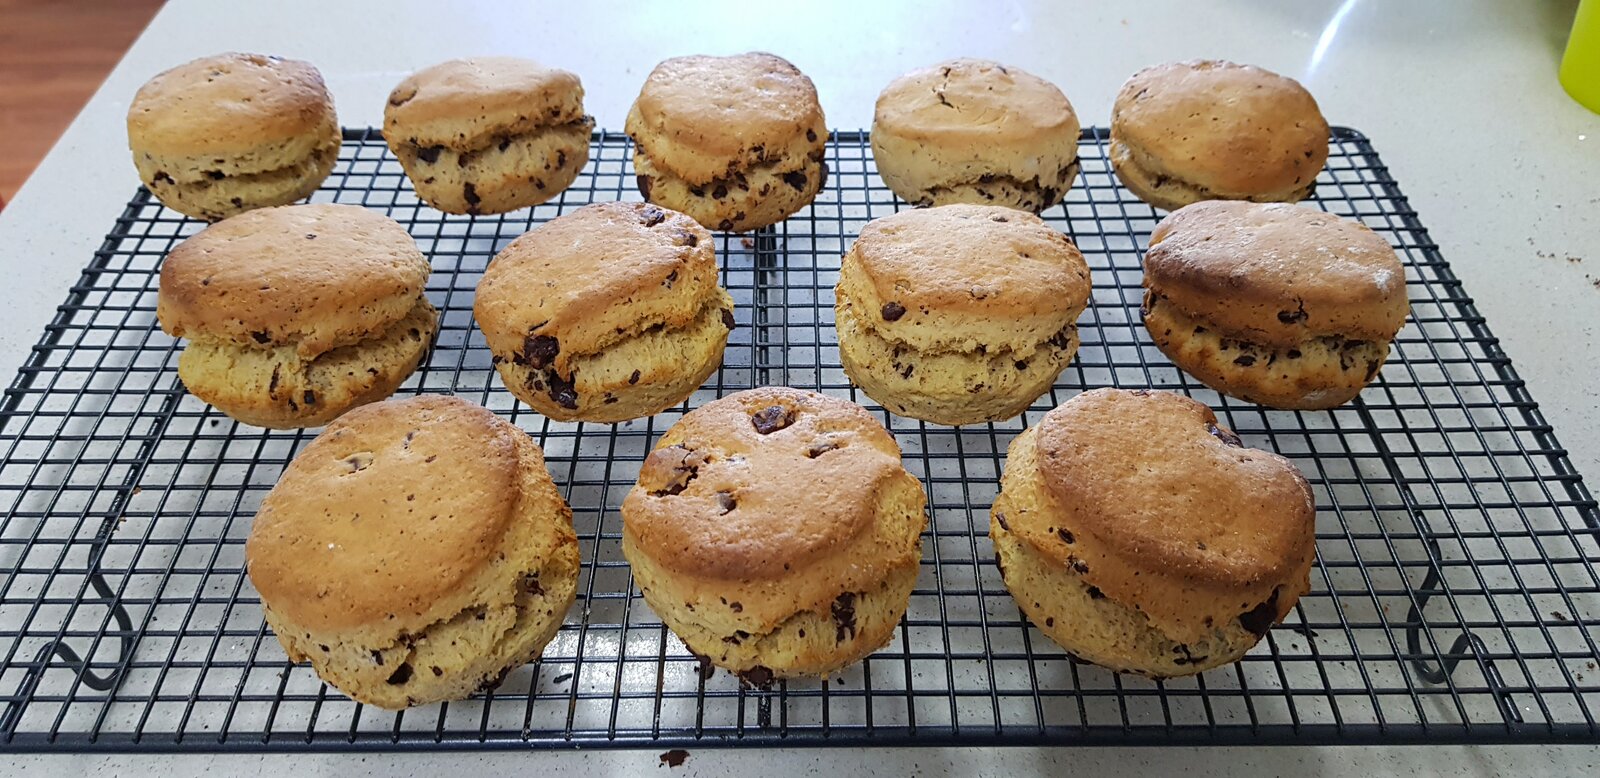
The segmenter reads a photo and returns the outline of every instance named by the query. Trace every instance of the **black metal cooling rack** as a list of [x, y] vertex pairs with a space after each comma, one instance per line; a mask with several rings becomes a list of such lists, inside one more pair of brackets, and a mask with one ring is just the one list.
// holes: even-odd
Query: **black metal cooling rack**
[[[258, 502], [311, 431], [270, 432], [237, 424], [185, 394], [174, 371], [180, 347], [154, 325], [157, 270], [166, 251], [199, 228], [139, 190], [47, 328], [0, 406], [0, 747], [12, 750], [254, 750], [756, 745], [1599, 742], [1600, 515], [1526, 389], [1365, 137], [1337, 128], [1315, 204], [1366, 223], [1390, 240], [1404, 258], [1413, 313], [1379, 379], [1352, 404], [1330, 412], [1277, 412], [1216, 395], [1170, 366], [1139, 325], [1141, 249], [1158, 215], [1118, 186], [1108, 167], [1105, 131], [1083, 132], [1081, 181], [1045, 217], [1079, 243], [1093, 270], [1093, 302], [1081, 321], [1082, 349], [1052, 391], [1017, 421], [952, 429], [891, 416], [849, 387], [838, 360], [831, 302], [840, 257], [864, 222], [902, 207], [876, 178], [865, 133], [837, 133], [829, 144], [830, 181], [812, 206], [776, 227], [748, 236], [718, 235], [725, 282], [739, 304], [724, 367], [687, 405], [760, 384], [806, 386], [867, 403], [895, 433], [930, 499], [922, 575], [894, 643], [834, 678], [750, 691], [724, 672], [709, 676], [639, 599], [619, 550], [619, 505], [651, 443], [683, 410], [617, 426], [553, 423], [516, 404], [494, 378], [489, 355], [470, 318], [473, 288], [493, 253], [530, 227], [594, 200], [637, 199], [626, 136], [598, 131], [589, 168], [556, 202], [498, 217], [452, 217], [420, 205], [376, 131], [347, 131], [338, 169], [313, 200], [363, 204], [406, 224], [436, 268], [427, 292], [444, 314], [436, 350], [401, 392], [455, 392], [485, 404], [536, 435], [573, 508], [584, 559], [578, 602], [542, 659], [471, 700], [393, 714], [356, 705], [283, 657], [243, 571], [242, 549]], [[1176, 389], [1211, 404], [1248, 442], [1292, 457], [1317, 492], [1319, 554], [1310, 595], [1240, 663], [1192, 678], [1154, 682], [1077, 663], [1024, 622], [999, 579], [986, 530], [1006, 446], [1018, 431], [1079, 390], [1106, 385]]]

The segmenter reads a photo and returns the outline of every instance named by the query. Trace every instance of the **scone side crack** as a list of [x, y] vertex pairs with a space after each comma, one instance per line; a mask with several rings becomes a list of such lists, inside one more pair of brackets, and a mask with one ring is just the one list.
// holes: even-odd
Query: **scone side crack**
[[[853, 299], [847, 295], [840, 295], [840, 313], [854, 318], [867, 334], [885, 341], [897, 354], [914, 353], [927, 356], [954, 355], [985, 359], [993, 365], [1012, 363], [1022, 369], [1042, 351], [1056, 352], [1076, 344], [1077, 324], [1071, 321], [1052, 335], [1026, 348], [1015, 348], [1007, 344], [990, 345], [969, 337], [959, 340], [945, 340], [923, 347], [889, 334], [875, 325], [875, 317], [894, 322], [903, 318], [906, 309], [895, 301], [888, 301], [875, 312], [863, 312]], [[901, 364], [896, 370], [903, 370], [905, 366]], [[903, 377], [910, 378], [909, 370]]]
[[1142, 316], [1149, 327], [1152, 313], [1159, 307], [1165, 315], [1172, 318], [1176, 329], [1162, 327], [1162, 333], [1151, 332], [1160, 346], [1211, 333], [1218, 341], [1219, 355], [1225, 357], [1236, 368], [1265, 375], [1269, 368], [1281, 361], [1291, 362], [1302, 359], [1313, 353], [1327, 353], [1336, 359], [1340, 373], [1369, 382], [1377, 375], [1388, 356], [1388, 343], [1335, 334], [1316, 334], [1306, 338], [1296, 345], [1282, 348], [1249, 340], [1238, 333], [1218, 328], [1208, 318], [1183, 309], [1158, 292], [1147, 289], [1141, 309]]
[[1132, 177], [1154, 190], [1167, 190], [1186, 203], [1209, 200], [1243, 200], [1257, 202], [1299, 201], [1308, 199], [1315, 193], [1317, 172], [1313, 171], [1305, 182], [1295, 181], [1295, 187], [1286, 192], [1260, 193], [1236, 193], [1222, 192], [1183, 178], [1169, 171], [1157, 157], [1128, 142], [1124, 137], [1111, 139], [1110, 157], [1115, 171], [1120, 175]]
[[535, 138], [546, 133], [581, 129], [586, 133], [591, 132], [597, 122], [592, 115], [586, 114], [577, 119], [559, 123], [539, 122], [527, 125], [520, 123], [493, 131], [487, 131], [474, 138], [459, 136], [450, 143], [425, 143], [416, 137], [409, 137], [398, 143], [408, 152], [415, 155], [419, 162], [431, 165], [439, 163], [442, 158], [461, 167], [467, 167], [475, 156], [493, 149], [504, 152], [516, 139]]
[[1023, 194], [1023, 199], [1017, 203], [1019, 207], [1036, 213], [1056, 204], [1079, 175], [1080, 162], [1076, 159], [1057, 173], [1058, 182], [1046, 185], [1040, 175], [1026, 181], [1005, 173], [984, 173], [975, 178], [963, 181], [949, 181], [926, 189], [921, 197], [912, 204], [918, 207], [927, 207], [946, 202], [963, 202], [952, 197], [964, 189], [971, 189], [987, 203], [1009, 205], [1003, 191], [990, 191], [992, 186], [1009, 187]]

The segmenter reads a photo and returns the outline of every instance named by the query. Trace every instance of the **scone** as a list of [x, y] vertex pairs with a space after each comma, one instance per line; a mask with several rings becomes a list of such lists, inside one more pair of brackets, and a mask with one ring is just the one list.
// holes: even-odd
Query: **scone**
[[891, 83], [878, 97], [871, 135], [874, 162], [885, 183], [901, 198], [917, 206], [969, 203], [1001, 205], [1037, 213], [1060, 202], [1078, 174], [1079, 121], [1070, 103], [1056, 86], [1026, 71], [984, 60], [957, 59], [907, 73]]
[[870, 397], [897, 414], [949, 425], [1001, 420], [1017, 415], [1047, 390], [1074, 355], [1079, 344], [1075, 322], [1087, 304], [1090, 287], [1088, 265], [1070, 239], [1031, 214], [1004, 207], [961, 204], [905, 211], [869, 222], [843, 260], [836, 291], [835, 309], [841, 362], [848, 377]]
[[1309, 198], [1328, 155], [1329, 128], [1314, 99], [1297, 81], [1257, 67], [1216, 60], [1194, 60], [1160, 65], [1142, 70], [1125, 82], [1114, 101], [1109, 152], [1116, 175], [1136, 196], [1155, 207], [1171, 210], [1202, 200], [1246, 200], [1260, 202], [1291, 202]]
[[291, 203], [313, 193], [334, 168], [340, 145], [340, 132], [331, 98], [317, 69], [307, 62], [254, 54], [230, 53], [197, 59], [159, 74], [139, 89], [126, 115], [129, 144], [141, 180], [165, 206], [189, 216], [213, 221], [252, 209]]
[[652, 70], [626, 119], [625, 128], [635, 145], [634, 162], [639, 190], [647, 201], [687, 214], [709, 229], [742, 233], [777, 223], [809, 204], [821, 188], [828, 172], [824, 159], [828, 130], [813, 82], [788, 61], [767, 53], [750, 53], [727, 57], [691, 56], [668, 59]]
[[547, 472], [541, 448], [521, 430], [482, 407], [452, 396], [425, 395], [373, 404], [347, 414], [318, 436], [290, 463], [257, 512], [245, 550], [249, 577], [260, 595], [265, 617], [292, 662], [309, 661], [322, 679], [359, 702], [390, 709], [461, 699], [498, 683], [505, 673], [537, 658], [560, 627], [576, 593], [580, 556], [569, 509]]
[[384, 114], [384, 137], [422, 200], [442, 211], [458, 214], [496, 214], [531, 206], [551, 199], [571, 185], [588, 160], [594, 119], [583, 112], [583, 89], [577, 75], [514, 57], [482, 57], [447, 61], [412, 74], [391, 91]]
[[1377, 375], [1408, 312], [1404, 268], [1388, 242], [1361, 223], [1303, 206], [1214, 201], [1187, 206], [1166, 217], [1154, 230], [1144, 263], [1144, 322], [1154, 342], [1173, 363], [1217, 391], [1266, 406], [1285, 409], [1327, 409], [1349, 402]]
[[1307, 591], [1315, 552], [1313, 496], [1304, 478], [1287, 459], [1245, 446], [1202, 404], [1170, 392], [1097, 388], [1054, 409], [1012, 441], [989, 529], [1005, 584], [1030, 622], [1078, 658], [1115, 670], [1160, 678], [1191, 674], [1237, 661], [1286, 615]]
[[920, 565], [925, 498], [919, 481], [902, 467], [897, 442], [864, 409], [847, 401], [797, 389], [769, 387], [738, 392], [691, 411], [664, 434], [641, 467], [638, 482], [623, 501], [622, 549], [645, 601], [692, 652], [760, 687], [775, 678], [824, 675], [855, 662], [887, 643], [908, 605]]
[[191, 393], [236, 420], [261, 427], [291, 428], [323, 425], [353, 407], [389, 396], [419, 366], [438, 327], [438, 313], [422, 293], [431, 268], [405, 229], [388, 217], [360, 207], [335, 204], [308, 204], [259, 209], [214, 224], [182, 242], [163, 259], [156, 312], [164, 332], [190, 341], [179, 358], [178, 375]]
[[590, 205], [551, 221], [516, 239], [495, 257], [477, 287], [474, 313], [503, 381], [511, 393], [547, 417], [563, 421], [616, 422], [652, 415], [684, 401], [718, 368], [734, 319], [732, 297], [719, 286], [712, 235], [685, 215], [644, 203], [607, 202]]

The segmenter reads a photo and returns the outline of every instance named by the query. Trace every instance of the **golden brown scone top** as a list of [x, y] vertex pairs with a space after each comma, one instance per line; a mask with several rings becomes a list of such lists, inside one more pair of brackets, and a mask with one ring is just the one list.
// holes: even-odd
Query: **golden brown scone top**
[[1027, 350], [1073, 323], [1086, 304], [1091, 286], [1087, 264], [1071, 240], [1033, 214], [998, 206], [957, 204], [904, 211], [867, 223], [846, 258], [842, 279], [851, 280], [858, 272], [867, 279], [864, 315], [876, 318], [875, 327], [886, 336], [921, 348], [932, 348], [947, 341], [979, 337], [980, 330], [988, 344]]
[[164, 331], [173, 336], [231, 341], [247, 346], [269, 347], [293, 344], [304, 359], [382, 331], [406, 315], [422, 293], [431, 268], [406, 230], [392, 219], [358, 206], [322, 203], [255, 209], [214, 224], [176, 246], [162, 262], [157, 313]]
[[642, 466], [637, 484], [623, 502], [628, 530], [639, 548], [660, 564], [680, 574], [718, 586], [770, 585], [774, 601], [765, 605], [747, 601], [744, 609], [784, 606], [774, 618], [832, 600], [841, 591], [856, 591], [879, 583], [889, 570], [903, 567], [907, 553], [916, 554], [914, 526], [910, 538], [892, 536], [898, 529], [879, 522], [880, 505], [892, 488], [917, 488], [915, 480], [901, 465], [899, 447], [887, 431], [860, 406], [841, 399], [787, 387], [765, 387], [739, 392], [704, 405], [684, 417], [664, 435]]
[[245, 551], [251, 579], [264, 599], [286, 619], [314, 632], [375, 626], [391, 619], [421, 629], [429, 624], [444, 601], [473, 593], [459, 590], [492, 560], [522, 496], [523, 460], [518, 438], [525, 434], [483, 407], [449, 396], [425, 395], [362, 406], [339, 417], [292, 461], [261, 505]]
[[518, 351], [543, 361], [552, 359], [561, 375], [569, 374], [568, 364], [573, 354], [590, 354], [656, 325], [677, 327], [697, 317], [716, 292], [717, 272], [712, 237], [706, 229], [682, 213], [646, 203], [605, 202], [589, 205], [547, 223], [516, 239], [494, 258], [476, 289], [475, 316], [492, 351], [502, 354]]
[[319, 71], [308, 62], [256, 54], [228, 53], [198, 59], [160, 73], [139, 89], [128, 109], [127, 124], [131, 146], [143, 153], [182, 156], [209, 154], [227, 155], [252, 151], [261, 145], [287, 141], [316, 131], [333, 120], [333, 104]]
[[1038, 425], [1037, 442], [1040, 473], [1060, 516], [1029, 514], [1008, 517], [1011, 530], [1059, 564], [1074, 567], [1085, 579], [1119, 602], [1136, 602], [1157, 625], [1193, 634], [1204, 630], [1198, 622], [1214, 601], [1236, 599], [1241, 612], [1264, 602], [1279, 585], [1298, 591], [1315, 551], [1313, 494], [1303, 476], [1289, 461], [1273, 453], [1244, 447], [1235, 434], [1217, 424], [1216, 415], [1202, 403], [1169, 392], [1104, 388], [1086, 392], [1048, 413]]
[[412, 73], [391, 91], [385, 111], [385, 137], [425, 146], [440, 145], [463, 150], [477, 148], [491, 134], [521, 134], [543, 127], [565, 124], [583, 119], [583, 89], [578, 76], [565, 70], [543, 66], [530, 60], [512, 57], [494, 56], [450, 60]]
[[1259, 67], [1217, 60], [1195, 60], [1158, 65], [1139, 71], [1123, 85], [1113, 104], [1113, 138], [1151, 156], [1139, 158], [1153, 175], [1165, 175], [1227, 195], [1286, 191], [1315, 178], [1328, 156], [1329, 127], [1312, 95], [1298, 82]]
[[911, 71], [890, 82], [876, 101], [874, 127], [905, 138], [945, 144], [1010, 145], [1068, 136], [1075, 143], [1081, 126], [1070, 103], [1057, 86], [1021, 69], [986, 60], [962, 58]]
[[1403, 326], [1408, 310], [1404, 267], [1387, 241], [1362, 223], [1303, 206], [1279, 203], [1261, 204], [1236, 201], [1207, 201], [1187, 206], [1167, 216], [1153, 231], [1144, 264], [1146, 285], [1193, 315], [1199, 315], [1245, 340], [1289, 347], [1315, 336], [1338, 335], [1353, 339], [1388, 340]]
[[767, 161], [785, 159], [794, 162], [783, 169], [797, 169], [804, 157], [824, 147], [828, 133], [825, 118], [813, 82], [786, 59], [767, 53], [755, 52], [731, 56], [686, 56], [664, 60], [649, 75], [626, 120], [626, 132], [647, 152], [654, 164], [694, 184], [702, 184]]

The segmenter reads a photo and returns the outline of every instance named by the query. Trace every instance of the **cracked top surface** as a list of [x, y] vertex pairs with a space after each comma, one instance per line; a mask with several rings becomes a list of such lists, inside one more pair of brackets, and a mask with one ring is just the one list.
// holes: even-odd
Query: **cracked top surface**
[[884, 132], [910, 140], [940, 144], [969, 143], [986, 146], [1034, 143], [1064, 139], [1075, 147], [1081, 123], [1067, 98], [1054, 84], [1020, 69], [980, 59], [954, 59], [904, 74], [887, 85], [876, 101], [873, 135]]
[[425, 395], [364, 405], [337, 418], [290, 463], [256, 515], [245, 553], [252, 581], [271, 608], [309, 631], [386, 627], [416, 631], [489, 595], [473, 590], [484, 572], [503, 558], [501, 545], [514, 521], [570, 521], [570, 515], [544, 467], [542, 452], [523, 432], [485, 408], [452, 396]]
[[1408, 311], [1404, 267], [1388, 242], [1363, 224], [1308, 207], [1281, 203], [1261, 204], [1238, 201], [1206, 201], [1185, 207], [1167, 216], [1154, 230], [1144, 264], [1144, 285], [1194, 317], [1210, 322], [1235, 339], [1288, 348], [1312, 338], [1335, 335], [1356, 340], [1390, 341], [1403, 325]]
[[690, 217], [672, 210], [644, 203], [607, 202], [589, 205], [547, 223], [516, 239], [494, 258], [477, 287], [474, 314], [490, 349], [499, 357], [525, 359], [534, 369], [553, 364], [559, 374], [568, 376], [573, 355], [591, 354], [653, 326], [680, 327], [696, 319], [708, 304], [721, 304], [712, 235]]
[[626, 529], [636, 547], [665, 568], [702, 579], [736, 582], [784, 580], [830, 566], [863, 583], [877, 581], [915, 545], [916, 526], [907, 539], [882, 525], [881, 506], [893, 489], [921, 489], [901, 464], [898, 444], [867, 411], [854, 403], [813, 392], [783, 387], [767, 387], [743, 391], [707, 404], [686, 415], [665, 434], [642, 465], [638, 481], [622, 505]]

